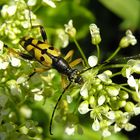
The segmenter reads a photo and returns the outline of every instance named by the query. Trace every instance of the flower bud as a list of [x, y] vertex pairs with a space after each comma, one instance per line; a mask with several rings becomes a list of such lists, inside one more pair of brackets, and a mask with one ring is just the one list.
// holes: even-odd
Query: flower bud
[[109, 95], [112, 96], [117, 96], [119, 94], [120, 88], [119, 87], [111, 86], [107, 86], [106, 89]]
[[89, 101], [90, 106], [91, 106], [93, 109], [96, 104], [96, 100], [94, 96], [90, 96]]
[[118, 103], [119, 107], [124, 107], [126, 105], [126, 101], [124, 100], [120, 100]]
[[120, 97], [120, 98], [125, 100], [129, 98], [129, 94], [125, 91], [121, 90], [119, 95]]
[[90, 24], [89, 29], [90, 29], [90, 33], [92, 38], [91, 37], [92, 41], [92, 44], [97, 45], [101, 42], [101, 38], [99, 28], [95, 25], [97, 24]]
[[123, 37], [120, 42], [119, 45], [121, 48], [125, 48], [129, 46], [129, 45], [133, 45], [134, 46], [137, 42], [137, 41], [135, 37], [130, 30], [127, 30], [126, 32], [126, 36]]
[[95, 56], [93, 55], [88, 58], [88, 64], [91, 66], [89, 67], [93, 67], [96, 66], [98, 62], [98, 58]]
[[132, 102], [127, 102], [125, 106], [126, 107], [124, 107], [127, 112], [132, 112], [133, 111], [135, 106], [134, 105]]
[[98, 99], [98, 104], [99, 106], [103, 105], [106, 99], [104, 95], [101, 95]]

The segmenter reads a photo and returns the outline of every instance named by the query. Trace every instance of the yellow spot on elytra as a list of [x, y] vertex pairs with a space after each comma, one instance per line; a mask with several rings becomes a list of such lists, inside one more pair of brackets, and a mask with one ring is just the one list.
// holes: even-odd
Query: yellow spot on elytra
[[33, 46], [34, 44], [35, 46], [38, 42], [38, 40], [34, 39], [32, 41]]
[[30, 45], [29, 44], [26, 48], [27, 51], [31, 51], [34, 47], [35, 46]]

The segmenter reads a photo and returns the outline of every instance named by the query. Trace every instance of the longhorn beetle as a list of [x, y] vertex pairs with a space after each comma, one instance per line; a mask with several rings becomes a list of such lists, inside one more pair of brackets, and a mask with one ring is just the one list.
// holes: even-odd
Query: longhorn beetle
[[[23, 37], [20, 42], [21, 46], [26, 50], [28, 51], [29, 55], [21, 53], [19, 53], [20, 56], [26, 59], [27, 59], [31, 60], [35, 58], [38, 61], [48, 69], [53, 68], [57, 70], [58, 72], [67, 76], [70, 82], [63, 91], [59, 98], [58, 99], [51, 116], [50, 125], [49, 130], [51, 135], [52, 135], [52, 131], [51, 133], [52, 127], [52, 123], [55, 111], [60, 100], [61, 100], [62, 96], [66, 90], [67, 89], [68, 89], [72, 82], [76, 83], [81, 84], [83, 83], [83, 79], [80, 74], [80, 72], [76, 69], [73, 68], [73, 66], [74, 66], [81, 62], [81, 60], [80, 58], [75, 60], [69, 64], [66, 60], [73, 54], [73, 51], [69, 51], [65, 57], [63, 58], [56, 49], [49, 44], [47, 42], [47, 38], [46, 33], [43, 27], [44, 26], [39, 25], [35, 27], [39, 27], [40, 29], [43, 40], [43, 41], [38, 40], [30, 37]], [[35, 72], [30, 75], [31, 77]]]

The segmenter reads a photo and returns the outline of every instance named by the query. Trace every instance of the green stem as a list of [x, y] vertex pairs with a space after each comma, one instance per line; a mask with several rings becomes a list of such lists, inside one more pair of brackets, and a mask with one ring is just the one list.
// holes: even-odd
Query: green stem
[[121, 72], [116, 72], [118, 73], [114, 73], [111, 77], [111, 78], [122, 74]]
[[110, 65], [104, 66], [103, 69], [116, 68], [121, 68], [125, 66], [127, 64], [112, 64]]
[[122, 89], [130, 93], [135, 92], [133, 91], [128, 89], [122, 86], [121, 85], [121, 89]]
[[100, 49], [98, 44], [96, 45], [97, 51], [97, 52], [98, 64], [100, 61]]
[[88, 68], [88, 65], [89, 67], [88, 62], [86, 58], [84, 53], [83, 52], [83, 51], [77, 41], [76, 38], [73, 38], [74, 42], [76, 45], [76, 46], [78, 49], [84, 61], [84, 63]]
[[119, 45], [118, 47], [112, 55], [106, 60], [104, 61], [107, 62], [108, 62], [120, 51], [121, 47]]

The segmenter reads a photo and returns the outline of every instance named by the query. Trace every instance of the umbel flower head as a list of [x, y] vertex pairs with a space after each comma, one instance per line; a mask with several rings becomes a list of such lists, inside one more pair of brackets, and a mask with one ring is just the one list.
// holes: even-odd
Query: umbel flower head
[[[113, 132], [116, 133], [124, 129], [127, 131], [133, 130], [135, 127], [133, 124], [129, 123], [131, 116], [138, 114], [140, 114], [140, 112], [139, 101], [138, 104], [134, 104], [134, 103], [129, 101], [129, 93], [122, 88], [119, 84], [115, 83], [111, 80], [112, 72], [108, 70], [103, 72], [99, 74], [94, 72], [97, 70], [92, 69], [83, 74], [84, 78], [87, 79], [85, 84], [81, 87], [80, 94], [82, 98], [82, 100], [78, 108], [78, 110], [81, 115], [88, 114], [90, 115], [91, 120], [93, 120], [93, 122], [91, 126], [94, 131], [101, 131], [103, 136], [105, 137], [110, 136]], [[137, 84], [134, 84], [137, 82], [134, 82], [132, 86], [129, 82], [130, 87], [136, 87]], [[136, 89], [132, 91], [134, 93]]]

